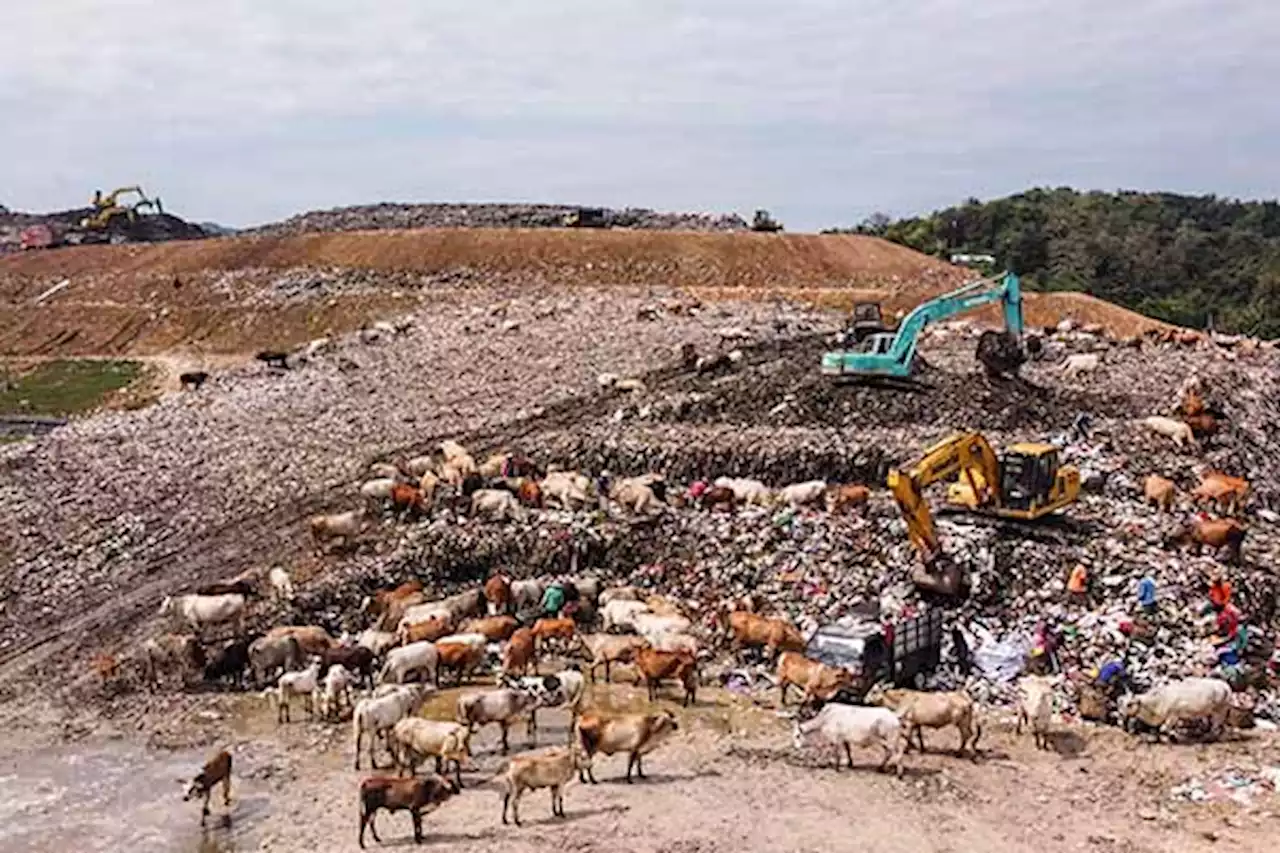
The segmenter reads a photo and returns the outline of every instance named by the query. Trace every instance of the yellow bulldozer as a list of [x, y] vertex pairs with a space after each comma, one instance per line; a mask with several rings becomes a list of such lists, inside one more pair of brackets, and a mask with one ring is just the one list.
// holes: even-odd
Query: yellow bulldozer
[[[139, 214], [145, 211], [158, 214], [164, 212], [159, 198], [148, 198], [140, 186], [131, 186], [116, 189], [105, 195], [99, 190], [95, 191], [92, 201], [93, 212], [80, 221], [79, 227], [90, 230], [104, 230], [110, 228], [121, 216], [129, 224], [135, 222]], [[121, 203], [122, 197], [135, 195], [139, 198], [131, 203]]]
[[[1022, 443], [1011, 445], [999, 457], [982, 434], [969, 432], [955, 434], [929, 447], [918, 461], [904, 470], [894, 469], [888, 473], [887, 484], [905, 518], [910, 539], [920, 553], [926, 571], [941, 553], [932, 513], [924, 492], [930, 484], [943, 480], [950, 481], [947, 492], [947, 504], [964, 510], [1023, 521], [1039, 519], [1075, 502], [1080, 492], [1080, 473], [1076, 467], [1061, 464], [1058, 448], [1050, 444]], [[941, 586], [955, 586], [954, 580]], [[928, 586], [917, 577], [918, 585]]]

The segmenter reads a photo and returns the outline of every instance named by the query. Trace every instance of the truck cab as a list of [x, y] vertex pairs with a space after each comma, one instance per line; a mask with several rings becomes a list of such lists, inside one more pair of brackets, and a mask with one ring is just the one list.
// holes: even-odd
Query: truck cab
[[861, 702], [873, 685], [886, 680], [896, 686], [919, 687], [924, 676], [932, 672], [940, 662], [945, 614], [941, 609], [932, 609], [922, 614], [887, 625], [870, 615], [852, 615], [822, 626], [813, 634], [806, 648], [805, 656], [828, 665], [847, 669], [855, 675], [854, 687], [842, 698], [855, 702]]

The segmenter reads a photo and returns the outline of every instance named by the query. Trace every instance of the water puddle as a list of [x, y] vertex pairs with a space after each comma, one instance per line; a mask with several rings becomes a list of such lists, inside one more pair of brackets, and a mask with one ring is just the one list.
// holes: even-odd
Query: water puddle
[[78, 745], [9, 754], [0, 759], [0, 853], [74, 849], [78, 853], [129, 851], [154, 851], [166, 853], [232, 853], [249, 849], [249, 831], [266, 809], [266, 797], [245, 796], [233, 775], [231, 821], [217, 796], [211, 799], [211, 813], [206, 830], [200, 827], [200, 802], [182, 802], [186, 783], [208, 757], [199, 752], [156, 752], [121, 744]]

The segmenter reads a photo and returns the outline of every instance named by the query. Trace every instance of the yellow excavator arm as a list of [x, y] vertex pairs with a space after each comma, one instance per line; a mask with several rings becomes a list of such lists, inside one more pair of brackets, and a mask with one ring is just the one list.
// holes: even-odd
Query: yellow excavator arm
[[928, 564], [939, 552], [932, 513], [923, 491], [934, 482], [959, 477], [957, 494], [962, 495], [960, 502], [978, 508], [989, 503], [998, 485], [998, 461], [992, 447], [982, 435], [975, 433], [958, 433], [930, 446], [917, 462], [905, 470], [892, 469], [888, 474], [887, 484], [897, 502], [907, 524], [909, 537]]

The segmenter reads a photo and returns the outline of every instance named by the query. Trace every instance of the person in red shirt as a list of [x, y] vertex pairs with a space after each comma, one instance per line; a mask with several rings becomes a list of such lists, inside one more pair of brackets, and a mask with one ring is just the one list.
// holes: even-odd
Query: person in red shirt
[[1224, 578], [1219, 574], [1215, 573], [1209, 585], [1209, 598], [1211, 603], [1215, 609], [1223, 608], [1230, 605], [1232, 596], [1233, 589], [1231, 583]]

